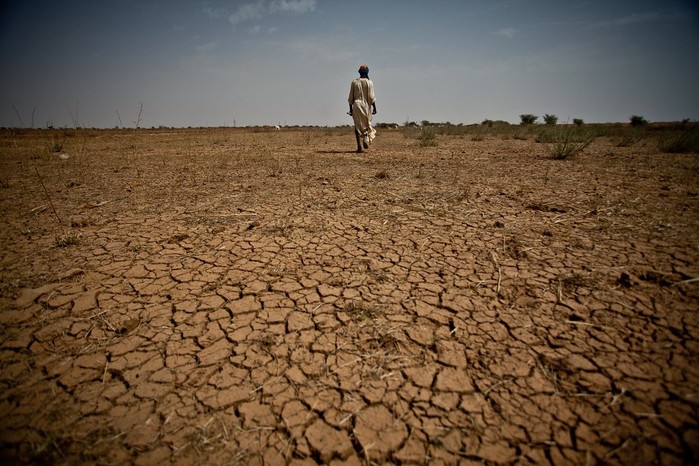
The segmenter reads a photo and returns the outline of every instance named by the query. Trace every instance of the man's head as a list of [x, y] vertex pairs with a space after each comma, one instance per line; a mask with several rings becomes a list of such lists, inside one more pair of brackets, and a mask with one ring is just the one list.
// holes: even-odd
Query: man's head
[[369, 70], [368, 66], [363, 64], [364, 65], [361, 65], [358, 71], [360, 75], [360, 77], [368, 77]]

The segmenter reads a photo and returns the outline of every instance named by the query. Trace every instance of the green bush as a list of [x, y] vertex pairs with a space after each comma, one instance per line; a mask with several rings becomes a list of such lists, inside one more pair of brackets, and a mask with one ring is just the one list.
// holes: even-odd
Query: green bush
[[544, 122], [547, 125], [556, 125], [559, 118], [555, 115], [550, 114], [546, 114], [543, 116]]
[[538, 118], [538, 116], [531, 114], [522, 114], [521, 116], [520, 114], [521, 124], [524, 125], [534, 124]]
[[637, 127], [640, 126], [644, 126], [648, 125], [649, 122], [642, 116], [636, 115], [632, 115], [630, 118], [630, 122], [631, 126]]
[[582, 126], [584, 123], [583, 119], [575, 118], [573, 120], [573, 124], [577, 126]]

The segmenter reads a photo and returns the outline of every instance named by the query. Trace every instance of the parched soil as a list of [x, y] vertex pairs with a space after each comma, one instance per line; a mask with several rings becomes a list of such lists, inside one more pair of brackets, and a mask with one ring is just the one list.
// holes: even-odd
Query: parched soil
[[546, 144], [489, 135], [482, 142], [453, 136], [438, 136], [436, 147], [423, 147], [397, 130], [381, 131], [368, 154], [354, 155], [352, 131], [311, 128], [259, 131], [232, 129], [4, 132], [0, 138], [0, 452], [3, 464], [478, 464], [691, 464], [699, 459], [699, 160], [698, 156], [660, 154], [648, 140], [626, 148], [601, 138], [575, 158], [554, 161]]

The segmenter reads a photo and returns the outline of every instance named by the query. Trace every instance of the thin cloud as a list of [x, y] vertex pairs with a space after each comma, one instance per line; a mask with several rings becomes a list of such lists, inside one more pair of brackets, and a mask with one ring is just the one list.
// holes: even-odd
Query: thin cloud
[[209, 19], [217, 19], [222, 18], [225, 14], [224, 10], [208, 7], [204, 7], [202, 11]]
[[242, 4], [234, 13], [229, 16], [230, 23], [234, 26], [238, 24], [252, 19], [256, 19], [262, 17], [266, 10], [265, 3], [261, 0], [255, 3]]
[[302, 14], [314, 11], [317, 4], [317, 0], [274, 0], [266, 2], [262, 0], [256, 2], [244, 4], [238, 7], [236, 11], [229, 16], [229, 22], [234, 26], [247, 21], [260, 18], [266, 15], [283, 14]]
[[263, 30], [261, 25], [255, 25], [249, 28], [248, 27], [247, 32], [251, 34], [256, 34], [265, 33], [269, 35], [275, 34], [277, 32], [277, 28], [275, 27], [270, 27], [268, 28], [269, 29]]
[[519, 30], [514, 28], [502, 28], [494, 33], [494, 34], [503, 36], [508, 38], [512, 38], [519, 33]]
[[336, 37], [332, 38], [310, 38], [302, 39], [280, 43], [270, 43], [271, 45], [284, 47], [303, 59], [312, 59], [323, 62], [343, 62], [357, 60], [359, 55], [354, 48], [347, 47], [345, 43], [352, 43], [341, 38]]
[[673, 19], [677, 17], [677, 14], [669, 14], [659, 11], [649, 11], [647, 12], [635, 13], [618, 18], [610, 20], [599, 21], [591, 24], [592, 27], [602, 27], [607, 28], [649, 23], [659, 21], [666, 19]]
[[198, 46], [197, 46], [196, 50], [201, 53], [204, 53], [209, 52], [213, 50], [218, 47], [218, 43], [214, 41]]
[[316, 0], [273, 0], [269, 6], [270, 13], [277, 13], [277, 12], [302, 14], [315, 9], [316, 5]]

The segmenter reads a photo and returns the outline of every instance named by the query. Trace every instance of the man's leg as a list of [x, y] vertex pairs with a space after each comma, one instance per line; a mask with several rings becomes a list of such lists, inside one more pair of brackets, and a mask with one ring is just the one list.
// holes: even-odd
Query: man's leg
[[356, 152], [359, 153], [363, 153], [360, 140], [361, 138], [360, 131], [357, 129], [355, 129], [355, 134], [356, 138], [357, 148]]

